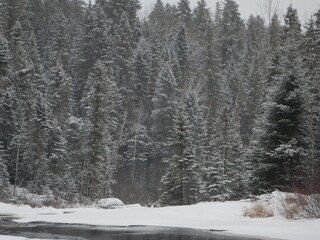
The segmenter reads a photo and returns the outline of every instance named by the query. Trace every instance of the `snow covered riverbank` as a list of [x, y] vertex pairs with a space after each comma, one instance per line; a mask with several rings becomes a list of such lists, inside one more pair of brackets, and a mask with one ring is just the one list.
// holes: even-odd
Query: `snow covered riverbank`
[[[64, 209], [44, 208], [32, 208], [28, 206], [17, 206], [8, 204], [0, 203], [0, 215], [11, 214], [17, 217], [17, 222], [24, 222], [41, 221], [63, 223], [73, 223], [99, 225], [126, 226], [133, 225], [165, 226], [172, 227], [183, 227], [203, 229], [226, 230], [228, 233], [263, 237], [279, 239], [294, 240], [308, 239], [309, 240], [320, 240], [320, 220], [287, 220], [277, 214], [272, 218], [255, 219], [243, 217], [243, 209], [251, 204], [249, 201], [238, 201], [236, 202], [229, 202], [201, 203], [190, 206], [184, 206], [157, 208], [148, 208], [136, 206], [126, 207], [122, 209], [116, 209], [80, 208]], [[5, 236], [0, 236], [0, 239], [7, 240], [11, 240], [16, 239]]]

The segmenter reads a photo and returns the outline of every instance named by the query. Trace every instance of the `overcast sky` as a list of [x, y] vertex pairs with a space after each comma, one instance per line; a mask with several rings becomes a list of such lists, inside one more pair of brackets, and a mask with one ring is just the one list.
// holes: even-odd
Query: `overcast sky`
[[[274, 0], [274, 2], [278, 2], [278, 12], [281, 17], [285, 12], [287, 7], [292, 3], [294, 8], [298, 9], [299, 16], [301, 21], [304, 22], [309, 18], [311, 14], [317, 11], [320, 7], [320, 0]], [[258, 14], [262, 15], [261, 10], [259, 6], [259, 2], [263, 2], [266, 0], [235, 0], [239, 5], [240, 11], [243, 18], [247, 19], [250, 14], [254, 14], [254, 15]], [[141, 13], [142, 15], [146, 15], [150, 11], [156, 0], [140, 0], [143, 6]], [[207, 0], [208, 5], [213, 11], [215, 5], [218, 0]], [[179, 0], [163, 0], [164, 3], [177, 3]], [[195, 6], [198, 0], [190, 0], [192, 7]], [[93, 2], [96, 0], [90, 0]]]

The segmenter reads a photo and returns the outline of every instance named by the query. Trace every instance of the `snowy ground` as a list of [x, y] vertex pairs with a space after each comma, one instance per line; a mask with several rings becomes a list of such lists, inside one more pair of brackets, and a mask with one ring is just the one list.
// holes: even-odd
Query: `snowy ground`
[[[320, 240], [320, 219], [316, 220], [287, 220], [278, 215], [274, 217], [261, 219], [253, 219], [242, 216], [244, 208], [250, 206], [251, 203], [247, 201], [237, 201], [239, 202], [209, 203], [202, 203], [190, 206], [185, 206], [158, 208], [145, 208], [138, 205], [126, 207], [122, 209], [112, 209], [110, 210], [93, 208], [79, 208], [65, 209], [43, 208], [32, 208], [28, 206], [17, 206], [0, 203], [0, 215], [8, 214], [12, 214], [20, 218], [16, 222], [25, 222], [40, 221], [66, 223], [71, 223], [120, 226], [139, 225], [179, 227], [185, 227], [203, 229], [225, 230], [229, 233], [244, 235], [257, 236], [277, 239], [298, 240], [304, 239], [311, 240]], [[20, 238], [5, 236], [0, 236], [1, 240], [22, 240], [26, 238]]]

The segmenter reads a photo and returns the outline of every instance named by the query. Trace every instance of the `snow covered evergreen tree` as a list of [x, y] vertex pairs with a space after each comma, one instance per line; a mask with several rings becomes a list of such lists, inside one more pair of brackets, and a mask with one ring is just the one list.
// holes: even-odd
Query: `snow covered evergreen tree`
[[189, 24], [191, 19], [191, 15], [190, 2], [189, 0], [180, 0], [178, 3], [177, 9], [178, 11], [178, 16], [180, 21], [185, 24]]
[[238, 4], [233, 0], [225, 0], [223, 3], [223, 9], [221, 19], [221, 23], [219, 27], [220, 32], [219, 37], [221, 40], [221, 54], [222, 64], [226, 65], [231, 59], [238, 61], [242, 54], [244, 47], [244, 25], [243, 21], [240, 16]]
[[75, 186], [73, 178], [71, 175], [71, 160], [68, 155], [68, 146], [66, 134], [68, 130], [67, 127], [69, 126], [68, 122], [71, 116], [72, 103], [71, 100], [73, 90], [72, 87], [72, 80], [64, 71], [60, 54], [59, 54], [56, 62], [56, 66], [51, 69], [49, 89], [50, 108], [49, 119], [50, 128], [49, 131], [50, 138], [48, 141], [48, 165], [51, 176], [51, 188], [56, 196], [62, 197], [64, 199], [72, 200], [65, 195], [72, 195], [75, 191]]
[[7, 164], [5, 160], [5, 153], [2, 144], [1, 140], [0, 143], [0, 199], [1, 201], [5, 200], [10, 197], [10, 191], [9, 187], [10, 187], [8, 170], [7, 168]]
[[[81, 0], [1, 0], [0, 5], [0, 141], [3, 149], [0, 155], [0, 178], [7, 184], [7, 170], [10, 184], [27, 188], [32, 192], [70, 201], [84, 201], [114, 195], [128, 202], [153, 203], [159, 199], [159, 186], [162, 186], [162, 199], [168, 204], [187, 204], [202, 200], [216, 200], [237, 199], [247, 195], [249, 176], [260, 190], [270, 191], [276, 187], [289, 191], [295, 185], [318, 180], [319, 170], [319, 88], [319, 11], [310, 22], [305, 33], [301, 32], [296, 11], [289, 7], [283, 27], [278, 15], [269, 9], [267, 13], [268, 27], [260, 16], [251, 16], [246, 23], [240, 16], [239, 7], [235, 0], [225, 0], [217, 3], [213, 16], [205, 0], [199, 0], [193, 9], [189, 0], [180, 0], [175, 4], [166, 4], [161, 0], [157, 0], [149, 16], [141, 21], [138, 17], [141, 4], [138, 0], [97, 0], [88, 4]], [[185, 139], [179, 144], [179, 135]], [[169, 186], [176, 186], [177, 192]], [[161, 159], [169, 159], [166, 164]]]
[[185, 107], [181, 101], [174, 116], [174, 126], [168, 144], [171, 149], [172, 156], [164, 160], [169, 164], [161, 181], [161, 191], [160, 202], [164, 205], [189, 205], [197, 202], [199, 198], [200, 176], [200, 164], [197, 162], [195, 154], [195, 148], [192, 137], [190, 125], [185, 108]]
[[305, 44], [304, 48], [305, 58], [306, 68], [307, 66], [306, 76], [308, 84], [308, 88], [309, 92], [308, 97], [308, 101], [307, 105], [310, 110], [311, 115], [309, 120], [310, 128], [310, 140], [311, 146], [309, 155], [311, 163], [307, 165], [309, 172], [310, 183], [308, 183], [308, 187], [311, 191], [317, 188], [313, 186], [320, 178], [319, 146], [320, 135], [319, 134], [320, 121], [319, 116], [319, 97], [320, 91], [319, 86], [320, 66], [319, 68], [320, 60], [319, 56], [320, 52], [320, 48], [319, 44], [320, 40], [320, 11], [314, 14], [315, 18], [310, 19], [307, 30], [305, 34]]
[[94, 66], [88, 78], [87, 87], [86, 86], [87, 96], [83, 100], [83, 105], [86, 110], [86, 115], [88, 127], [87, 146], [85, 152], [87, 155], [87, 161], [83, 163], [82, 176], [83, 180], [81, 184], [82, 194], [93, 199], [106, 197], [111, 195], [111, 186], [114, 182], [114, 177], [115, 163], [112, 157], [113, 150], [112, 145], [112, 137], [110, 133], [112, 133], [114, 129], [114, 123], [113, 112], [117, 104], [117, 88], [114, 82], [109, 78], [108, 65], [104, 64], [100, 59]]
[[297, 11], [289, 6], [285, 19], [285, 41], [281, 49], [283, 55], [280, 62], [281, 67], [280, 80], [277, 85], [277, 88], [271, 97], [266, 115], [266, 122], [264, 130], [260, 140], [261, 150], [257, 152], [256, 160], [258, 164], [256, 171], [256, 191], [271, 191], [275, 189], [286, 190], [292, 190], [294, 186], [302, 183], [302, 177], [305, 173], [305, 168], [307, 157], [307, 150], [306, 128], [303, 123], [304, 110], [305, 105], [304, 102], [303, 81], [305, 77], [302, 70], [301, 43], [301, 33], [300, 24], [297, 15]]

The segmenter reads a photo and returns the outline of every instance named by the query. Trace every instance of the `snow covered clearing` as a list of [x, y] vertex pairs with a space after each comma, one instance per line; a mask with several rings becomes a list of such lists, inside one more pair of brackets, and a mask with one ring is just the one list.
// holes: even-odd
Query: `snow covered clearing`
[[[263, 200], [269, 202], [269, 207], [273, 209], [275, 216], [268, 218], [253, 218], [243, 217], [243, 210], [251, 206], [251, 202], [246, 200], [230, 202], [224, 202], [202, 203], [190, 206], [184, 206], [157, 208], [150, 208], [133, 205], [119, 209], [99, 209], [95, 207], [83, 208], [58, 209], [45, 207], [41, 208], [32, 208], [29, 206], [17, 206], [8, 204], [0, 203], [0, 215], [11, 214], [17, 217], [17, 222], [26, 222], [39, 221], [63, 223], [70, 223], [119, 226], [139, 225], [181, 227], [203, 229], [226, 230], [228, 233], [255, 236], [278, 239], [297, 240], [305, 239], [312, 240], [320, 240], [320, 219], [314, 220], [301, 219], [297, 220], [288, 220], [280, 216], [277, 210], [277, 195], [275, 192], [270, 200], [267, 198]], [[26, 238], [17, 238], [5, 236], [0, 236], [0, 239], [13, 240], [21, 240]]]
[[[0, 239], [3, 240], [25, 240], [29, 238], [20, 237], [12, 236], [0, 235]], [[41, 240], [39, 239], [32, 239], [35, 240]]]

